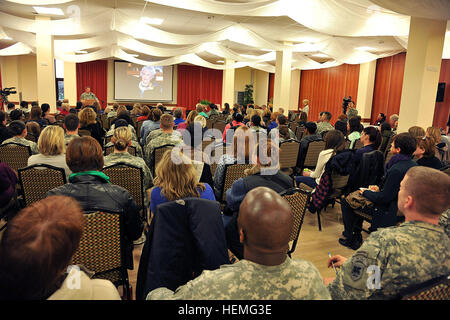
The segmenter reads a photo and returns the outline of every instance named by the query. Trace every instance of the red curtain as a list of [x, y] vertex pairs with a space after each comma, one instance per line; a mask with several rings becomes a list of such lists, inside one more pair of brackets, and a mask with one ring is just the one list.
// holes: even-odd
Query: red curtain
[[390, 115], [399, 113], [400, 103], [402, 90], [404, 69], [406, 57], [406, 53], [401, 53], [396, 55], [379, 59], [377, 60], [374, 90], [372, 103], [371, 124], [375, 121], [379, 113], [384, 113], [388, 119]]
[[78, 63], [76, 65], [77, 89], [77, 95], [79, 100], [80, 95], [85, 91], [85, 86], [90, 86], [91, 90], [97, 97], [103, 109], [107, 106], [107, 60], [97, 60], [92, 62]]
[[310, 107], [308, 121], [317, 121], [320, 111], [329, 111], [332, 115], [331, 123], [335, 123], [339, 115], [343, 113], [342, 106], [343, 98], [351, 96], [353, 101], [357, 102], [357, 96], [360, 65], [343, 64], [339, 66], [330, 68], [311, 70], [302, 70], [300, 78], [299, 108], [301, 106], [304, 99], [308, 99]]
[[178, 65], [178, 76], [177, 99], [177, 105], [181, 107], [185, 107], [189, 110], [194, 109], [196, 104], [202, 100], [206, 99], [215, 104], [221, 104], [222, 96], [222, 88], [223, 74], [222, 70], [216, 70], [197, 66], [185, 65]]

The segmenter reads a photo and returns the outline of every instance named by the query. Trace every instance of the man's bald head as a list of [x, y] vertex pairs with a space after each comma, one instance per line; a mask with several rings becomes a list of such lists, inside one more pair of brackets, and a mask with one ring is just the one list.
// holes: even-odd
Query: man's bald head
[[243, 242], [245, 247], [253, 249], [263, 253], [287, 252], [289, 239], [293, 224], [293, 218], [291, 208], [288, 202], [277, 193], [266, 187], [259, 187], [249, 191], [240, 206], [239, 213], [238, 222], [241, 238], [241, 242]]

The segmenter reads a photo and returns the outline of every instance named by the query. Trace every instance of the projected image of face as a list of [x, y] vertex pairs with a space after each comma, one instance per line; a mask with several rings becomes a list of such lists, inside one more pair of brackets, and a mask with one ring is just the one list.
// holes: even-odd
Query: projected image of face
[[149, 66], [146, 66], [141, 69], [140, 74], [141, 78], [141, 82], [139, 84], [141, 91], [150, 90], [152, 90], [153, 89], [152, 80], [153, 79], [155, 75], [155, 71], [153, 67]]

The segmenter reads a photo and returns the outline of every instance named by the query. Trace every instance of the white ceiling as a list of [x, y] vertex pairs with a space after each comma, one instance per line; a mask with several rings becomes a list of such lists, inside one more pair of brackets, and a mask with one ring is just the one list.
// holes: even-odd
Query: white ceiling
[[[171, 1], [118, 0], [82, 0], [70, 1], [60, 4], [46, 5], [64, 10], [65, 16], [51, 16], [52, 20], [66, 20], [77, 10], [79, 10], [84, 31], [70, 35], [54, 35], [55, 40], [85, 39], [97, 36], [108, 37], [133, 36], [110, 28], [116, 15], [108, 13], [115, 10], [128, 21], [139, 21], [140, 17], [159, 18], [165, 19], [161, 25], [152, 27], [169, 33], [184, 36], [205, 35], [238, 25], [254, 33], [262, 39], [260, 43], [265, 41], [283, 46], [285, 42], [290, 42], [294, 45], [305, 45], [309, 43], [321, 44], [320, 49], [302, 50], [294, 50], [293, 60], [307, 59], [306, 68], [321, 67], [315, 62], [327, 62], [337, 64], [371, 60], [404, 51], [408, 35], [390, 36], [346, 36], [333, 34], [333, 26], [328, 26], [329, 33], [318, 31], [323, 28], [309, 28], [295, 20], [296, 15], [266, 15], [260, 16], [254, 15], [218, 14], [217, 8], [234, 8], [247, 4], [256, 6], [276, 3], [276, 0], [178, 0], [179, 4], [194, 3], [211, 12], [200, 12], [172, 6], [163, 5], [157, 3], [178, 3]], [[0, 0], [0, 14], [5, 13], [18, 19], [23, 18], [33, 21], [36, 15], [32, 6], [15, 2], [30, 3], [55, 3], [59, 0], [10, 0]], [[7, 25], [4, 19], [0, 19], [0, 51], [24, 40], [10, 36], [14, 30], [19, 35], [33, 34], [33, 32], [20, 30], [21, 23]], [[256, 56], [267, 54], [263, 46], [248, 46], [244, 40], [239, 42], [223, 39], [217, 42], [223, 47], [239, 55], [244, 54]], [[185, 48], [186, 44], [176, 44], [160, 38], [156, 39], [149, 35], [146, 39], [136, 39], [142, 44], [160, 48]], [[385, 0], [327, 0], [343, 7], [353, 8], [357, 6], [370, 9], [374, 3], [380, 4]], [[142, 51], [138, 52], [122, 47], [123, 51], [130, 54], [138, 54], [141, 63], [174, 58], [174, 56], [154, 56]], [[218, 60], [224, 60], [224, 56], [208, 51], [194, 53], [207, 62], [219, 65]], [[86, 49], [89, 53], [95, 53], [102, 49], [109, 50], [110, 46], [93, 46]], [[354, 21], [343, 16], [342, 20], [350, 29]], [[383, 12], [401, 18], [406, 17], [383, 8]], [[447, 0], [428, 0], [443, 6]], [[273, 67], [274, 61], [265, 59], [262, 63]], [[372, 47], [363, 53], [354, 48], [363, 47]], [[319, 23], [322, 17], [318, 16], [311, 19], [315, 23]], [[32, 42], [26, 43], [32, 53], [34, 48]], [[325, 53], [328, 57], [313, 57], [318, 53]], [[436, 6], [430, 9], [430, 14], [435, 14]], [[447, 37], [450, 43], [450, 35], [447, 31]], [[6, 35], [12, 38], [12, 40], [5, 39]], [[410, 4], [419, 0], [409, 0]], [[315, 0], [318, 3], [326, 0]], [[2, 40], [2, 30], [5, 35]], [[207, 4], [211, 4], [210, 11]], [[393, 8], [399, 10], [398, 5]]]

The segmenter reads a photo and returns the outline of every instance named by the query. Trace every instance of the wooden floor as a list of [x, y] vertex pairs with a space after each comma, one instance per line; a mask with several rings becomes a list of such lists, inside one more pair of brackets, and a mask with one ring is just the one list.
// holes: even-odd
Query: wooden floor
[[[316, 267], [324, 278], [335, 277], [334, 269], [327, 268], [328, 252], [333, 255], [338, 254], [349, 258], [355, 251], [352, 250], [339, 244], [338, 240], [342, 235], [343, 228], [340, 205], [336, 204], [334, 208], [328, 207], [326, 211], [321, 213], [322, 231], [318, 231], [317, 215], [306, 211], [304, 222], [299, 237], [296, 249], [292, 255], [292, 259], [303, 259], [312, 262]], [[129, 270], [130, 283], [133, 288], [133, 297], [135, 297], [136, 282], [140, 256], [143, 245], [136, 246], [133, 252], [134, 260], [134, 270]], [[368, 235], [363, 232], [363, 239]]]

